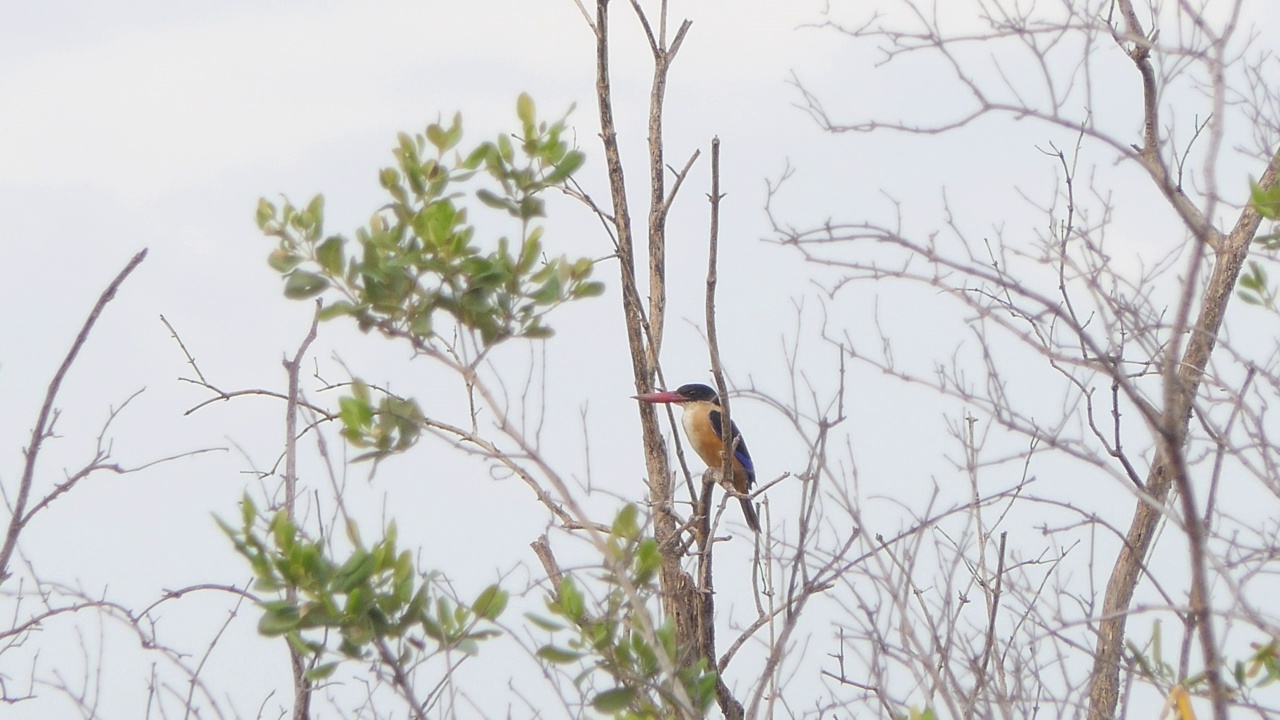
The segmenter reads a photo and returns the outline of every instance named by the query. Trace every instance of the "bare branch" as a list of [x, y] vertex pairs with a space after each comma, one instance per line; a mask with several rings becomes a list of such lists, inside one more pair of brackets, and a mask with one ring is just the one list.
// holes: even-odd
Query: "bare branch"
[[128, 277], [145, 258], [148, 252], [144, 249], [135, 255], [115, 277], [99, 297], [68, 352], [49, 385], [28, 445], [24, 451], [25, 461], [16, 499], [11, 509], [11, 517], [0, 552], [0, 585], [11, 576], [9, 566], [19, 535], [27, 517], [26, 508], [34, 480], [35, 466], [43, 442], [51, 431], [51, 415], [55, 415], [53, 407], [62, 383], [102, 312]]

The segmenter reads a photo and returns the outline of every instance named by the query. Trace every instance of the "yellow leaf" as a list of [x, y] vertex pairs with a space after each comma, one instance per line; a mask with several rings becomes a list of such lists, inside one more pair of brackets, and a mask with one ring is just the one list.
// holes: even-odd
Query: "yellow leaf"
[[1171, 710], [1174, 720], [1197, 720], [1191, 704], [1191, 696], [1183, 686], [1175, 685], [1170, 692], [1166, 700], [1164, 711], [1161, 715], [1161, 718], [1169, 717]]

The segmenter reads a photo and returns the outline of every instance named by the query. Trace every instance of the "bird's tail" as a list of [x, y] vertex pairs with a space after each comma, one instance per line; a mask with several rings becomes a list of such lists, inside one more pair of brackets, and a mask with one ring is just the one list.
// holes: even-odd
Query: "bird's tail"
[[747, 524], [754, 533], [760, 533], [760, 528], [758, 516], [754, 506], [750, 498], [744, 496], [739, 498]]

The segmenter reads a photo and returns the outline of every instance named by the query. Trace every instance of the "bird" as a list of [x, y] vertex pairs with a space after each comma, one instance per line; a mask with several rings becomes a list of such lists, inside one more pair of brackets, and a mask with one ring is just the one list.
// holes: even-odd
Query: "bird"
[[[716, 391], [707, 385], [692, 383], [679, 386], [675, 391], [657, 391], [634, 396], [638, 400], [649, 403], [670, 403], [679, 405], [682, 410], [682, 424], [686, 436], [699, 457], [711, 468], [723, 468], [723, 411]], [[730, 423], [733, 456], [731, 485], [740, 496], [740, 501], [747, 524], [753, 532], [760, 533], [758, 516], [748, 494], [755, 481], [755, 471], [752, 459], [736, 424]]]

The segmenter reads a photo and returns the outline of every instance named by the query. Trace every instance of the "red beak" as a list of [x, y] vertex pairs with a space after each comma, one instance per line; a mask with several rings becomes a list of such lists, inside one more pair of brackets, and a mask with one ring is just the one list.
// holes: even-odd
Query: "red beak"
[[638, 395], [633, 397], [638, 400], [651, 403], [677, 403], [685, 401], [687, 399], [677, 393], [669, 391], [659, 391]]

